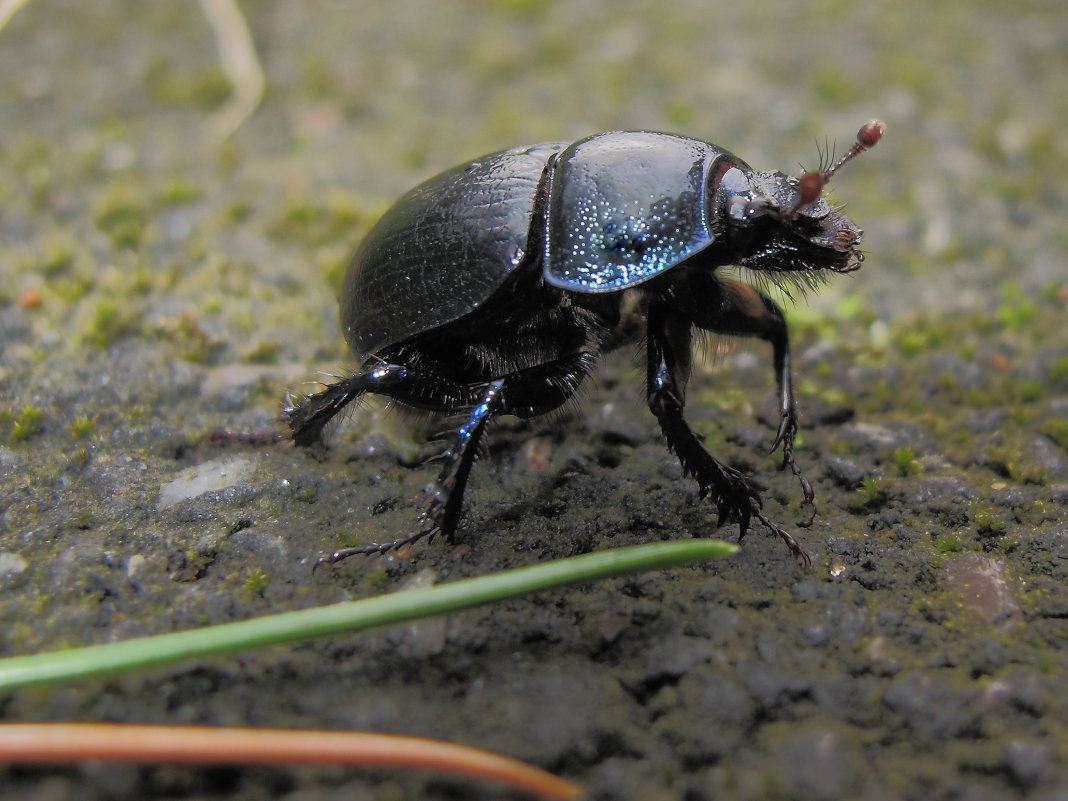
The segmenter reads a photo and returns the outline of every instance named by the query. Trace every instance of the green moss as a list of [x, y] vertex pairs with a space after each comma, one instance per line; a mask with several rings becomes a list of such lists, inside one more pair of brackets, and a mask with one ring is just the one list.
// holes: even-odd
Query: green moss
[[220, 67], [212, 65], [197, 69], [189, 70], [181, 64], [173, 64], [169, 59], [157, 58], [149, 63], [145, 69], [143, 81], [153, 99], [160, 104], [191, 105], [204, 111], [212, 110], [226, 101], [232, 92], [232, 87], [225, 73]]
[[62, 302], [72, 305], [86, 296], [94, 288], [95, 280], [91, 275], [75, 270], [68, 275], [63, 276], [62, 280], [49, 281], [49, 287]]
[[849, 503], [849, 510], [855, 513], [866, 513], [881, 506], [885, 503], [887, 495], [881, 478], [872, 476], [864, 477], [861, 485], [855, 492]]
[[723, 430], [717, 422], [713, 420], [695, 420], [690, 426], [702, 439], [706, 448], [714, 453], [719, 453], [724, 449], [725, 443]]
[[127, 305], [114, 302], [110, 300], [101, 300], [96, 304], [88, 325], [83, 335], [83, 341], [90, 346], [104, 348], [122, 336], [135, 332], [139, 328], [140, 316]]
[[703, 408], [709, 408], [728, 415], [738, 414], [748, 406], [750, 402], [749, 395], [740, 388], [727, 386], [710, 386], [705, 384], [698, 393], [696, 401]]
[[1068, 450], [1068, 420], [1062, 420], [1058, 419], [1045, 422], [1041, 427], [1041, 431], [1061, 447]]
[[67, 242], [50, 242], [45, 246], [44, 253], [41, 255], [38, 268], [41, 274], [47, 278], [52, 278], [67, 274], [75, 261], [75, 251]]
[[838, 407], [850, 406], [854, 405], [855, 399], [848, 392], [833, 384], [822, 384], [803, 377], [797, 384], [797, 395], [803, 397], [816, 398], [831, 406]]
[[997, 548], [1000, 553], [1005, 554], [1009, 554], [1018, 550], [1020, 545], [1020, 540], [1014, 536], [1002, 536], [997, 543]]
[[45, 412], [37, 406], [27, 405], [15, 414], [8, 413], [5, 417], [10, 421], [10, 428], [8, 436], [10, 442], [20, 442], [29, 439], [42, 431], [44, 421], [46, 417]]
[[280, 240], [300, 240], [309, 246], [341, 241], [348, 244], [355, 240], [363, 223], [363, 213], [353, 197], [339, 191], [332, 191], [323, 200], [302, 198], [291, 203], [269, 226], [269, 235]]
[[673, 99], [664, 107], [663, 112], [665, 117], [669, 122], [673, 129], [682, 131], [692, 129], [698, 116], [697, 109], [690, 103], [685, 102]]
[[946, 554], [959, 552], [963, 550], [963, 546], [959, 538], [955, 535], [946, 535], [935, 539], [935, 547], [938, 552], [942, 554]]
[[243, 199], [239, 199], [228, 204], [224, 212], [226, 219], [232, 222], [240, 222], [248, 219], [251, 215], [254, 209], [253, 205], [248, 201]]
[[271, 341], [273, 342], [261, 342], [256, 344], [248, 351], [243, 356], [244, 361], [255, 364], [276, 364], [278, 359], [280, 343]]
[[332, 60], [328, 54], [317, 52], [304, 53], [300, 66], [300, 77], [302, 85], [310, 97], [320, 99], [333, 99], [338, 95], [337, 88], [339, 79], [335, 72]]
[[269, 583], [269, 579], [268, 574], [259, 568], [253, 568], [251, 567], [247, 569], [245, 577], [242, 583], [242, 590], [247, 593], [254, 596], [262, 597]]
[[109, 237], [113, 246], [117, 248], [133, 249], [138, 247], [142, 240], [148, 219], [147, 211], [142, 202], [119, 195], [105, 198], [94, 217], [94, 225]]
[[1068, 381], [1068, 355], [1059, 358], [1049, 367], [1048, 375], [1051, 381], [1059, 383]]
[[828, 61], [817, 65], [809, 72], [812, 94], [835, 105], [856, 103], [867, 93], [864, 87], [855, 80], [851, 71], [843, 69], [840, 63]]
[[894, 450], [892, 456], [892, 460], [895, 467], [903, 476], [913, 476], [918, 475], [921, 471], [921, 465], [910, 447], [901, 447]]
[[365, 571], [361, 584], [361, 590], [367, 594], [373, 594], [386, 591], [390, 586], [391, 581], [388, 570], [381, 562], [377, 562]]
[[1016, 395], [1022, 401], [1030, 403], [1041, 399], [1045, 391], [1042, 383], [1035, 380], [1026, 380], [1015, 384]]
[[995, 443], [987, 448], [985, 458], [987, 466], [999, 474], [1020, 483], [1042, 485], [1048, 483], [1048, 470], [1040, 464], [1030, 461], [1026, 456], [1026, 451], [1022, 445], [1017, 444]]
[[1036, 309], [1034, 302], [1029, 296], [1025, 295], [1019, 285], [1013, 282], [1007, 282], [1001, 286], [1002, 302], [996, 310], [995, 315], [1002, 325], [1009, 329], [1022, 329], [1034, 320]]
[[189, 203], [200, 198], [200, 189], [190, 181], [180, 178], [173, 178], [168, 181], [160, 192], [159, 201], [165, 206], [174, 206]]
[[959, 378], [954, 374], [944, 370], [938, 377], [936, 381], [936, 387], [939, 392], [945, 394], [954, 394], [959, 387]]
[[969, 506], [967, 514], [969, 519], [975, 527], [978, 534], [985, 537], [994, 537], [1001, 536], [1006, 531], [1006, 525], [992, 506], [974, 500]]
[[907, 355], [914, 355], [934, 350], [942, 346], [952, 339], [956, 334], [949, 326], [932, 323], [928, 321], [911, 322], [905, 324], [897, 339], [899, 347]]
[[201, 326], [197, 315], [188, 312], [181, 315], [172, 327], [164, 329], [164, 336], [175, 338], [181, 349], [181, 355], [183, 359], [196, 363], [208, 363], [222, 347], [223, 343], [211, 335]]
[[318, 272], [327, 286], [336, 287], [340, 286], [351, 259], [352, 247], [346, 244], [333, 253], [327, 253], [317, 260]]
[[83, 439], [89, 436], [92, 432], [94, 428], [94, 419], [84, 415], [76, 418], [68, 424], [68, 429], [71, 435], [77, 439]]

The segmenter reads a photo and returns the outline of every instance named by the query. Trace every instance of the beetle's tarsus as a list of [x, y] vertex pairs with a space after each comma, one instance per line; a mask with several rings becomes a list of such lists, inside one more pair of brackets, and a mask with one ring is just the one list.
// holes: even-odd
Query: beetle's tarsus
[[384, 555], [414, 543], [426, 537], [432, 538], [438, 530], [435, 526], [427, 529], [417, 531], [405, 536], [383, 544], [375, 543], [338, 550], [327, 556], [321, 557], [313, 566], [313, 572], [325, 565], [332, 565], [354, 556]]
[[754, 515], [770, 532], [780, 537], [784, 542], [794, 556], [803, 567], [807, 568], [811, 566], [812, 561], [807, 552], [803, 550], [792, 535], [784, 529], [771, 521], [763, 515], [758, 513]]
[[205, 434], [201, 439], [212, 444], [224, 442], [229, 443], [235, 442], [254, 446], [273, 445], [285, 438], [283, 434], [274, 429], [262, 429], [247, 431], [234, 431], [227, 429], [213, 429]]
[[798, 428], [796, 418], [793, 414], [783, 414], [781, 422], [769, 453], [773, 453], [782, 445], [783, 458], [780, 470], [789, 468], [798, 481], [803, 494], [802, 507], [810, 510], [808, 517], [798, 522], [799, 526], [807, 528], [813, 524], [817, 511], [814, 501], [814, 489], [794, 458], [794, 439]]

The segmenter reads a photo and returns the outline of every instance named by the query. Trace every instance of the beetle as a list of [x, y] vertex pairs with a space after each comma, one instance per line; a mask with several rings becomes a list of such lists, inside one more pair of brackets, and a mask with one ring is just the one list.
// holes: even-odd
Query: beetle
[[752, 518], [780, 537], [801, 562], [811, 561], [792, 535], [763, 515], [761, 492], [749, 477], [711, 455], [684, 419], [685, 392], [692, 365], [694, 329], [715, 334], [753, 336], [771, 343], [781, 419], [770, 451], [782, 448], [783, 464], [797, 476], [808, 507], [813, 505], [814, 492], [793, 458], [797, 416], [792, 384], [788, 330], [781, 308], [764, 292], [718, 274], [718, 267], [733, 264], [775, 279], [794, 278], [813, 286], [821, 274], [851, 272], [861, 267], [861, 228], [823, 197], [823, 188], [843, 165], [880, 141], [886, 125], [875, 119], [860, 128], [855, 145], [839, 160], [796, 179], [779, 172], [759, 172], [720, 146], [673, 134], [643, 131], [611, 131], [577, 141], [543, 143], [495, 152], [433, 177], [400, 198], [365, 236], [346, 272], [339, 302], [344, 337], [362, 365], [352, 374], [296, 401], [288, 395], [282, 412], [297, 446], [319, 443], [326, 423], [366, 393], [384, 396], [405, 408], [464, 418], [444, 453], [440, 475], [425, 491], [428, 505], [411, 532], [389, 542], [342, 549], [320, 561], [334, 563], [355, 554], [385, 553], [438, 533], [451, 541], [459, 523], [465, 486], [488, 422], [504, 413], [526, 419], [555, 410], [572, 398], [601, 355], [628, 342], [644, 342], [647, 402], [670, 448], [717, 509], [720, 525], [734, 519], [744, 537]]

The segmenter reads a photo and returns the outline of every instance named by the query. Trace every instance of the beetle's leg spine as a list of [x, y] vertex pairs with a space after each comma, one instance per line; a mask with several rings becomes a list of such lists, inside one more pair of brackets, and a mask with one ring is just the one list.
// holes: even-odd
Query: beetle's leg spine
[[293, 441], [299, 446], [308, 447], [321, 442], [323, 428], [350, 403], [368, 391], [367, 374], [360, 372], [328, 386], [320, 392], [295, 400], [290, 395], [286, 396], [281, 412], [283, 418], [290, 430]]

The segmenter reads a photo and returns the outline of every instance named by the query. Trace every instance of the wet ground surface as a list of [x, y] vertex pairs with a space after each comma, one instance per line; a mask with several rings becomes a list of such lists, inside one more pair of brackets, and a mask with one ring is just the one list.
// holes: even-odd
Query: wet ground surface
[[[750, 10], [684, 2], [667, 11], [638, 3], [393, 3], [364, 8], [329, 2], [246, 4], [269, 81], [263, 108], [226, 143], [211, 141], [204, 123], [228, 93], [209, 31], [195, 4], [73, 3], [35, 0], [0, 32], [0, 621], [4, 654], [19, 654], [184, 629], [445, 581], [622, 545], [715, 534], [734, 539], [664, 447], [642, 398], [641, 373], [628, 351], [608, 358], [580, 404], [550, 421], [502, 421], [477, 467], [458, 542], [420, 544], [407, 554], [310, 570], [319, 554], [408, 531], [436, 469], [402, 421], [370, 403], [334, 433], [326, 453], [211, 439], [213, 430], [270, 431], [286, 388], [351, 365], [339, 336], [334, 299], [350, 250], [389, 201], [421, 178], [492, 149], [625, 126], [678, 130], [723, 144], [762, 169], [815, 163], [814, 136], [847, 142], [860, 123], [877, 114], [889, 123], [888, 140], [841, 175], [834, 195], [866, 229], [866, 267], [791, 310], [802, 427], [797, 459], [816, 488], [819, 516], [803, 529], [798, 486], [767, 452], [777, 419], [769, 353], [759, 344], [714, 342], [690, 389], [688, 416], [711, 449], [767, 486], [765, 512], [799, 537], [813, 564], [799, 567], [781, 542], [754, 528], [738, 554], [718, 563], [605, 582], [399, 628], [0, 698], [4, 721], [65, 719], [370, 729], [440, 737], [495, 749], [569, 776], [599, 799], [1059, 799], [1068, 797], [1068, 349], [1065, 215], [1066, 13], [1055, 4], [947, 9], [907, 3], [876, 11], [831, 2], [806, 12], [783, 2]], [[511, 797], [434, 777], [330, 770], [87, 766], [3, 770], [0, 798], [362, 799]]]

